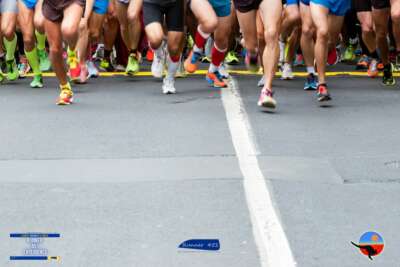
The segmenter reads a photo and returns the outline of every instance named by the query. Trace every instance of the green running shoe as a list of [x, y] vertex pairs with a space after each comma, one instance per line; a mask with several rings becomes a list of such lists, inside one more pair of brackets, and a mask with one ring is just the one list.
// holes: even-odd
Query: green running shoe
[[136, 54], [132, 53], [131, 53], [129, 57], [127, 66], [126, 67], [126, 73], [129, 75], [133, 75], [139, 71], [139, 64], [138, 59]]
[[33, 88], [42, 88], [43, 86], [43, 79], [41, 74], [37, 75], [34, 75], [32, 82], [30, 83], [30, 87]]
[[9, 60], [6, 62], [7, 66], [7, 79], [11, 81], [17, 80], [19, 76], [19, 72], [15, 59], [11, 59], [13, 60]]
[[239, 60], [237, 56], [236, 55], [235, 51], [229, 51], [226, 56], [225, 59], [225, 61], [227, 64], [234, 65], [239, 63]]
[[38, 53], [40, 69], [42, 72], [49, 71], [51, 68], [51, 63], [47, 53], [45, 49], [43, 50], [39, 50], [38, 48]]
[[354, 61], [356, 57], [354, 51], [355, 50], [353, 46], [354, 45], [349, 45], [346, 49], [344, 53], [343, 60], [344, 61], [349, 62]]
[[194, 45], [194, 41], [191, 35], [190, 34], [187, 38], [187, 46], [190, 51], [192, 49]]

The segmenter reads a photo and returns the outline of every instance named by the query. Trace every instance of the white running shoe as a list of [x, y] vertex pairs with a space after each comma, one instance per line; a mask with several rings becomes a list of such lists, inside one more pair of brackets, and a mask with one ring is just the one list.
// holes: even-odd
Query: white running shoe
[[175, 80], [170, 78], [164, 78], [163, 81], [162, 90], [163, 94], [175, 94], [176, 92], [176, 90], [174, 84]]
[[89, 60], [87, 62], [86, 60], [88, 71], [88, 77], [91, 78], [97, 78], [99, 76], [99, 72], [97, 68], [93, 62], [94, 61]]
[[265, 82], [265, 78], [264, 75], [262, 75], [260, 80], [258, 82], [257, 86], [260, 87], [264, 87]]
[[294, 75], [293, 74], [291, 65], [287, 63], [286, 62], [283, 66], [282, 70], [282, 74], [281, 79], [284, 80], [290, 80], [294, 78]]
[[157, 78], [162, 78], [164, 70], [166, 55], [163, 44], [159, 49], [158, 49], [160, 53], [157, 53], [157, 51], [154, 51], [154, 56], [153, 61], [151, 67], [151, 71], [153, 76]]

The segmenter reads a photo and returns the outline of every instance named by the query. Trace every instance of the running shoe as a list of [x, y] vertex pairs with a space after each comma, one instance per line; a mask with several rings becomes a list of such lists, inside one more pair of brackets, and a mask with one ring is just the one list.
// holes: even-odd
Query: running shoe
[[128, 63], [125, 70], [127, 74], [131, 76], [135, 74], [139, 71], [139, 63], [138, 54], [132, 53], [129, 55], [128, 62]]
[[152, 62], [154, 58], [154, 51], [150, 48], [148, 48], [146, 54], [146, 60], [150, 62]]
[[292, 70], [292, 68], [290, 64], [286, 63], [285, 62], [282, 68], [282, 74], [281, 79], [284, 80], [292, 80], [294, 77]]
[[218, 68], [218, 71], [222, 78], [222, 79], [226, 80], [230, 78], [230, 75], [227, 70], [225, 64], [221, 64]]
[[378, 61], [375, 59], [371, 59], [368, 69], [368, 73], [367, 71], [369, 77], [374, 78], [378, 76], [379, 72], [378, 67], [377, 69]]
[[49, 71], [51, 68], [51, 63], [48, 54], [45, 49], [41, 50], [38, 49], [39, 65], [40, 69], [42, 72]]
[[176, 78], [183, 78], [187, 76], [187, 74], [183, 66], [184, 64], [182, 57], [181, 57], [178, 67], [177, 71], [175, 75]]
[[226, 56], [225, 58], [225, 62], [226, 64], [235, 65], [239, 63], [240, 62], [235, 52], [236, 51], [229, 51]]
[[18, 67], [19, 77], [21, 78], [25, 78], [30, 71], [31, 69], [27, 59], [25, 56], [20, 56], [20, 64], [19, 62]]
[[11, 81], [17, 80], [19, 76], [19, 72], [15, 59], [11, 59], [13, 60], [9, 60], [6, 62], [7, 68], [7, 79]]
[[80, 73], [81, 71], [79, 63], [77, 58], [76, 53], [71, 51], [72, 52], [68, 53], [68, 57], [67, 62], [69, 66], [69, 74], [71, 81], [78, 81], [80, 77]]
[[392, 73], [393, 67], [391, 63], [384, 67], [383, 72], [382, 83], [387, 86], [392, 86], [396, 83]]
[[364, 55], [361, 56], [357, 63], [356, 68], [358, 70], [365, 70], [369, 68], [369, 66], [371, 59], [370, 57], [364, 54]]
[[211, 58], [208, 56], [202, 56], [200, 61], [203, 63], [210, 63], [211, 62]]
[[3, 82], [5, 78], [4, 74], [0, 69], [0, 83], [2, 83]]
[[327, 64], [331, 66], [337, 64], [339, 62], [339, 58], [337, 49], [335, 48], [330, 51], [329, 51], [327, 60]]
[[351, 45], [348, 45], [344, 52], [343, 59], [343, 61], [349, 62], [354, 61], [356, 57], [354, 51], [354, 46], [350, 44]]
[[176, 89], [174, 85], [174, 79], [168, 78], [164, 78], [163, 81], [162, 90], [163, 94], [174, 94], [176, 93]]
[[261, 91], [258, 102], [258, 106], [271, 109], [275, 109], [277, 105], [277, 103], [275, 99], [273, 97], [274, 93], [271, 90], [263, 88]]
[[198, 66], [198, 61], [201, 59], [202, 55], [202, 54], [198, 52], [193, 52], [195, 51], [191, 50], [187, 59], [185, 60], [184, 65], [185, 70], [189, 73], [193, 73], [197, 70]]
[[104, 58], [104, 53], [105, 47], [104, 49], [104, 44], [99, 43], [97, 46], [95, 51], [92, 57], [92, 59], [96, 60], [100, 60]]
[[296, 66], [303, 66], [305, 64], [304, 59], [302, 54], [300, 53], [301, 54], [296, 54], [295, 60], [293, 65]]
[[157, 53], [154, 53], [154, 58], [151, 66], [151, 70], [153, 77], [160, 78], [163, 76], [164, 67], [165, 67], [166, 58], [166, 54], [164, 49], [160, 49], [161, 52], [160, 55], [157, 55]]
[[115, 70], [115, 69], [110, 60], [111, 59], [102, 58], [100, 62], [99, 67], [102, 71], [109, 72], [114, 72]]
[[257, 84], [258, 87], [264, 87], [265, 82], [265, 78], [263, 74]]
[[393, 71], [395, 72], [399, 72], [400, 70], [400, 53], [397, 53], [395, 57], [395, 63]]
[[189, 34], [187, 38], [187, 47], [190, 49], [192, 49], [194, 45], [194, 40], [190, 34]]
[[82, 63], [84, 64], [80, 64], [80, 76], [78, 81], [82, 84], [86, 83], [89, 76], [88, 68], [86, 64], [87, 63]]
[[251, 56], [250, 53], [246, 53], [245, 60], [245, 62], [246, 66], [249, 71], [254, 73], [258, 71], [259, 69], [259, 63], [258, 54], [256, 55]]
[[213, 72], [208, 72], [206, 75], [206, 79], [210, 86], [217, 88], [223, 88], [227, 87], [227, 85], [225, 81], [223, 79], [222, 75], [217, 71]]
[[304, 86], [304, 90], [316, 90], [317, 88], [317, 80], [316, 76], [312, 73], [309, 73], [307, 77], [307, 78], [306, 82]]
[[384, 69], [384, 65], [380, 60], [377, 65], [377, 69], [380, 71], [383, 71]]
[[87, 60], [89, 61], [86, 61], [88, 72], [88, 77], [91, 78], [97, 78], [99, 76], [99, 72], [96, 66], [92, 60]]
[[57, 101], [57, 105], [68, 105], [73, 103], [73, 92], [69, 83], [68, 82], [65, 86], [61, 86], [60, 84], [60, 89], [61, 91], [59, 97]]
[[325, 84], [319, 84], [317, 88], [317, 98], [319, 102], [331, 101], [331, 97], [328, 91], [327, 85]]
[[43, 79], [41, 74], [37, 75], [34, 75], [33, 78], [32, 82], [30, 83], [30, 87], [33, 88], [42, 88], [43, 86]]

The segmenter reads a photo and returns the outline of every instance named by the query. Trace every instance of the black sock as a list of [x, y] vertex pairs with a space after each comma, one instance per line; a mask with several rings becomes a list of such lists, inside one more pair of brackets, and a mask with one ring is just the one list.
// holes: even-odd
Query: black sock
[[106, 59], [110, 59], [110, 58], [112, 51], [110, 50], [104, 50], [104, 58]]
[[378, 59], [379, 56], [378, 55], [376, 50], [374, 50], [374, 51], [370, 53], [370, 57], [372, 57], [374, 59]]

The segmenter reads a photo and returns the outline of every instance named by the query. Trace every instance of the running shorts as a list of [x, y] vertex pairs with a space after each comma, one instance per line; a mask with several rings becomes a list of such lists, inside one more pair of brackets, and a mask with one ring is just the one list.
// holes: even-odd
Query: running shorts
[[261, 5], [262, 0], [234, 0], [235, 9], [243, 13], [249, 12], [253, 10], [258, 10], [260, 3]]
[[118, 2], [125, 4], [129, 4], [129, 1], [131, 0], [118, 0]]
[[0, 13], [18, 13], [17, 2], [17, 0], [0, 0]]
[[44, 0], [42, 10], [44, 17], [49, 20], [55, 22], [61, 22], [63, 18], [63, 13], [64, 9], [74, 3], [76, 3], [80, 5], [84, 8], [85, 8], [86, 0]]
[[103, 15], [107, 13], [108, 8], [109, 0], [95, 0], [93, 8], [93, 12], [94, 12], [98, 14]]
[[307, 5], [311, 2], [315, 4], [318, 4], [323, 6], [329, 10], [330, 14], [337, 16], [344, 16], [351, 7], [351, 0], [300, 0], [303, 4]]
[[22, 0], [22, 1], [27, 8], [33, 10], [34, 10], [36, 5], [38, 1], [39, 0]]
[[230, 15], [231, 11], [231, 1], [229, 0], [208, 0], [215, 12], [218, 17], [225, 17]]
[[372, 7], [375, 9], [380, 9], [389, 8], [390, 6], [390, 0], [353, 0], [353, 6], [356, 12], [367, 12], [372, 11]]
[[184, 28], [184, 0], [176, 0], [175, 2], [171, 2], [166, 4], [143, 2], [143, 13], [144, 25], [146, 26], [152, 23], [157, 22], [163, 25], [165, 15], [165, 19], [168, 32], [169, 31], [183, 32]]
[[285, 6], [292, 5], [297, 5], [299, 4], [299, 0], [282, 0], [282, 4], [287, 5]]

